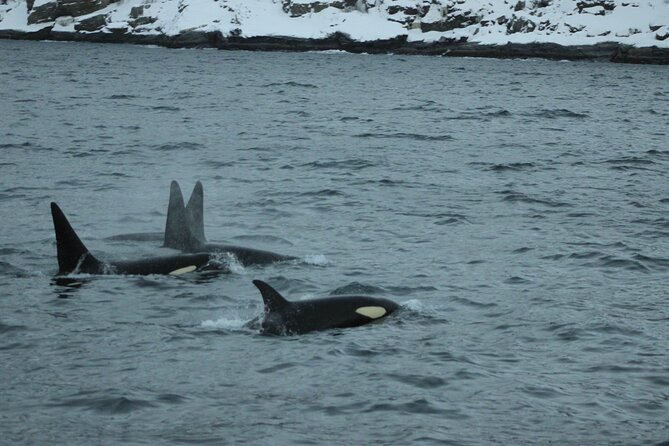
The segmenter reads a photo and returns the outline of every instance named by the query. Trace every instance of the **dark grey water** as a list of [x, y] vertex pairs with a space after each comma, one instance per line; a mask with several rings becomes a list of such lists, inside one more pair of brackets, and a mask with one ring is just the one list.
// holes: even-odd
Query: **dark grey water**
[[[282, 54], [181, 50], [129, 46], [2, 41], [0, 45], [0, 253], [0, 444], [451, 444], [652, 444], [669, 439], [669, 86], [666, 67], [604, 64], [328, 54]], [[101, 258], [120, 259], [169, 253], [154, 241], [114, 242], [105, 238], [121, 233], [163, 230], [170, 180], [179, 180], [187, 196], [198, 178], [205, 186], [205, 224], [209, 240], [252, 246], [301, 257], [304, 261], [202, 277], [79, 277], [70, 285], [51, 280], [57, 268], [49, 202], [57, 200], [91, 250]], [[250, 280], [265, 279], [293, 299], [328, 294], [342, 289], [392, 297], [403, 309], [381, 324], [284, 338], [262, 336], [242, 326], [261, 311], [261, 300]]]

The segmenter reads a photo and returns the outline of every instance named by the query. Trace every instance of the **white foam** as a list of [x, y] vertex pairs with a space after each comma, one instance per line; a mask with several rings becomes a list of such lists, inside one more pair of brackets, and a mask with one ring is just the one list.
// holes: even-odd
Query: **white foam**
[[411, 299], [401, 304], [401, 306], [410, 310], [415, 311], [420, 313], [424, 312], [429, 311], [429, 307], [422, 301], [417, 299]]
[[216, 320], [206, 320], [201, 322], [200, 327], [208, 329], [241, 329], [248, 321], [237, 317], [223, 317]]
[[331, 264], [325, 255], [318, 254], [316, 255], [308, 255], [304, 256], [303, 261], [308, 264], [319, 266], [325, 266]]

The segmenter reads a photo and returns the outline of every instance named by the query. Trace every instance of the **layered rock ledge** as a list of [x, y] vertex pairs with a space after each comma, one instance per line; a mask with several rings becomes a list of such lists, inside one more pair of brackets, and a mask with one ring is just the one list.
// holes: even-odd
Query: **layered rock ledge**
[[0, 0], [0, 38], [149, 44], [170, 47], [209, 47], [222, 49], [284, 51], [340, 50], [352, 52], [494, 57], [501, 58], [529, 58], [609, 60], [619, 62], [669, 64], [669, 0], [636, 2], [623, 0], [365, 0]]

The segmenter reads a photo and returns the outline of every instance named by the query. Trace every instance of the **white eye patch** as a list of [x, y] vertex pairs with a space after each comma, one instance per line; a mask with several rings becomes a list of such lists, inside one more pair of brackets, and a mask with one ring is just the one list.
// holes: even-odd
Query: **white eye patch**
[[190, 265], [173, 271], [168, 274], [171, 275], [175, 276], [185, 274], [196, 270], [198, 268], [194, 265]]
[[378, 306], [368, 306], [364, 307], [356, 308], [355, 312], [359, 314], [367, 317], [371, 319], [377, 319], [385, 315], [386, 311], [384, 307]]

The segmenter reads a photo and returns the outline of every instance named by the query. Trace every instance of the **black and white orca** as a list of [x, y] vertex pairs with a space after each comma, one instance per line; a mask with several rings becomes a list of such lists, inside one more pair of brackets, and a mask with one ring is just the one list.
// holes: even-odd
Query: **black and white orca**
[[260, 322], [260, 329], [262, 333], [281, 335], [303, 334], [312, 331], [360, 326], [383, 318], [398, 309], [399, 305], [389, 299], [367, 296], [343, 295], [291, 302], [287, 300], [268, 284], [260, 280], [254, 280], [253, 284], [258, 288], [263, 298], [265, 309], [264, 315]]
[[186, 252], [228, 253], [234, 256], [243, 266], [262, 265], [283, 261], [296, 260], [296, 257], [279, 254], [273, 252], [238, 246], [208, 243], [204, 234], [203, 188], [200, 180], [196, 184], [187, 205], [184, 205], [184, 199], [179, 185], [176, 181], [172, 181], [170, 189], [170, 196], [164, 238], [164, 246]]
[[221, 264], [217, 263], [211, 254], [203, 253], [148, 258], [132, 261], [104, 262], [99, 260], [90, 253], [71, 226], [65, 215], [56, 203], [51, 202], [51, 211], [56, 235], [57, 253], [59, 267], [58, 276], [73, 273], [104, 274], [124, 274], [137, 275], [162, 274], [179, 275], [194, 271], [223, 269]]

